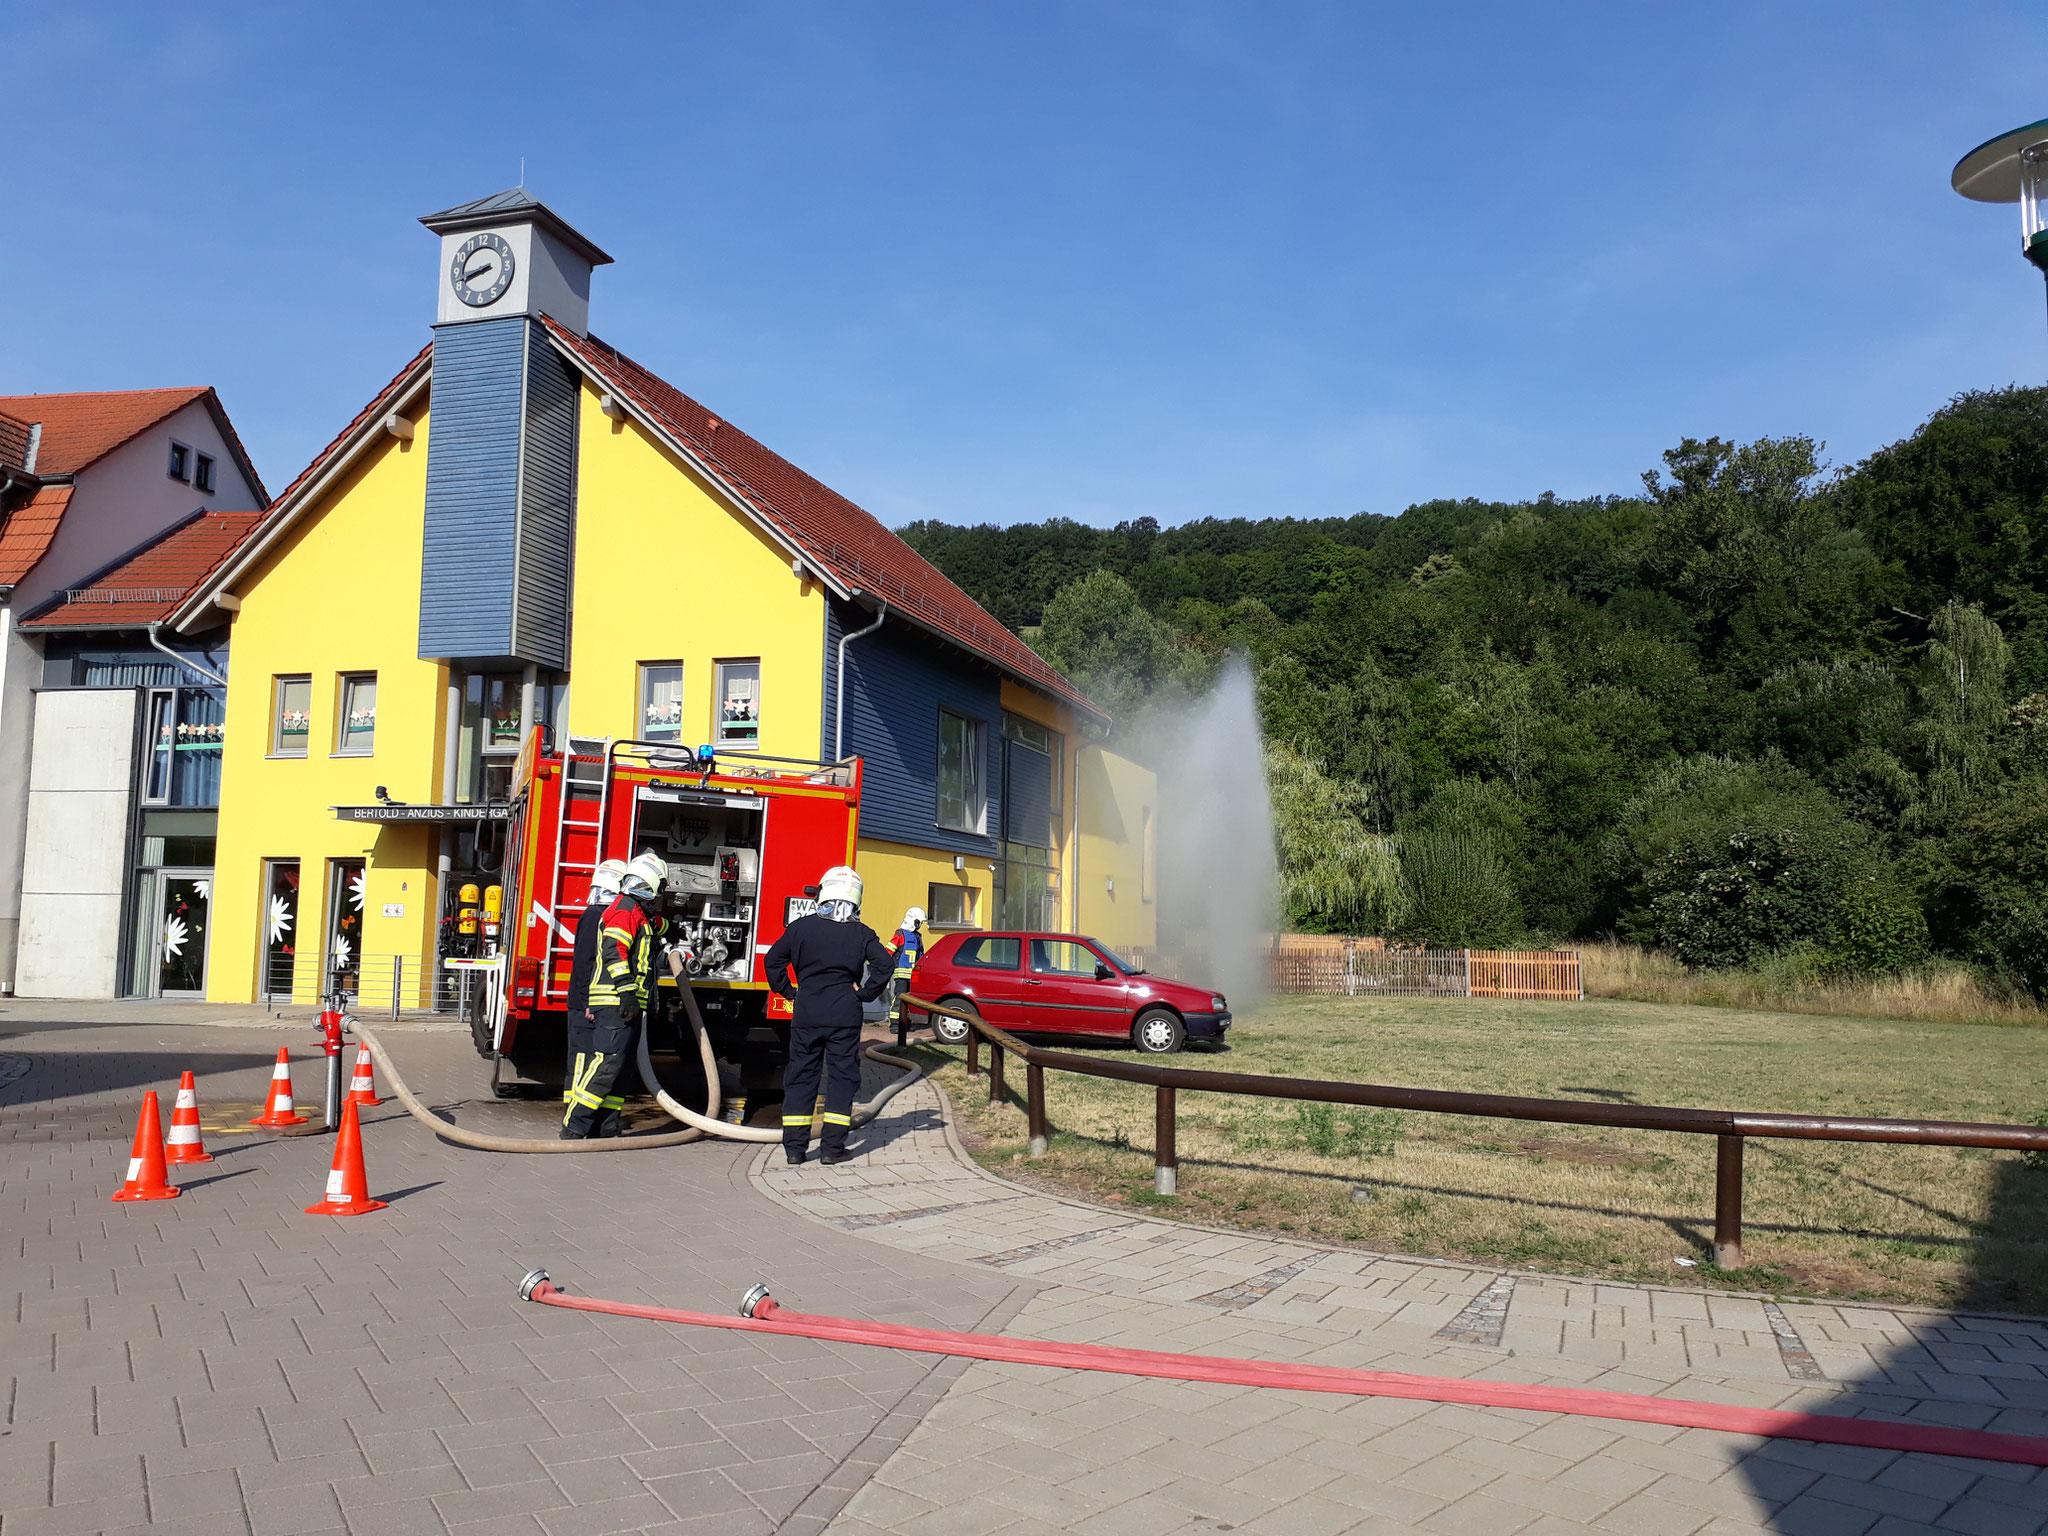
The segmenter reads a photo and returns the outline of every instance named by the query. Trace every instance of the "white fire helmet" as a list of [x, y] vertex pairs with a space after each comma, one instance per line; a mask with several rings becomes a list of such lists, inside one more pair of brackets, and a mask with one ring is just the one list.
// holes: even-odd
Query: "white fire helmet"
[[915, 929], [923, 925], [927, 920], [925, 911], [921, 907], [912, 906], [906, 910], [903, 921], [902, 926], [906, 931]]
[[611, 899], [619, 894], [621, 883], [627, 868], [626, 862], [618, 859], [609, 859], [601, 862], [593, 872], [590, 883], [590, 897], [593, 902]]
[[827, 870], [819, 881], [818, 910], [834, 921], [848, 921], [858, 916], [864, 889], [862, 878], [850, 867], [842, 865]]
[[621, 884], [622, 893], [640, 900], [650, 900], [659, 893], [668, 873], [666, 862], [649, 850], [640, 854], [626, 867]]

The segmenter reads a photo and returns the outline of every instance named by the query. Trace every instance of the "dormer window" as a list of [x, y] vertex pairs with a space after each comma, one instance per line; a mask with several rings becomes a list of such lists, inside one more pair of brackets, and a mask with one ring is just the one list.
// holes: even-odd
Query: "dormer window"
[[196, 455], [193, 483], [199, 491], [209, 493], [215, 490], [215, 461], [211, 456], [201, 453]]
[[191, 478], [191, 450], [185, 445], [174, 441], [170, 444], [168, 467], [168, 476], [181, 482], [189, 482]]

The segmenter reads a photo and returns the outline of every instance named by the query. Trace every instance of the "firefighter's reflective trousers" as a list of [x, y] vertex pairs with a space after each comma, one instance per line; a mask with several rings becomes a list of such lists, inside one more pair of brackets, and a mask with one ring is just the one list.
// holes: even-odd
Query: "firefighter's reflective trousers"
[[797, 1022], [792, 1025], [788, 1061], [784, 1078], [783, 1140], [786, 1147], [800, 1152], [806, 1148], [822, 1073], [825, 1099], [821, 1144], [826, 1153], [843, 1149], [850, 1129], [850, 1113], [860, 1077], [859, 1056], [859, 1024], [857, 1016], [853, 1022], [826, 1024]]
[[607, 1005], [592, 1009], [597, 1018], [589, 1024], [589, 1048], [578, 1052], [572, 1061], [564, 1123], [565, 1132], [574, 1139], [599, 1135], [618, 1131], [625, 1100], [614, 1092], [623, 1069], [634, 1053], [640, 1021], [626, 1025], [617, 1006]]

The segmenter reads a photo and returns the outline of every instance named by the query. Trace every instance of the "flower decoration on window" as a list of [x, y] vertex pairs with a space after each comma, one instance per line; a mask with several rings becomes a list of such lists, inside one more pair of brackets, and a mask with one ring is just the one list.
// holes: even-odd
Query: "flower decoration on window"
[[648, 704], [645, 711], [647, 725], [651, 727], [679, 727], [682, 720], [682, 705], [679, 699], [655, 700]]
[[[224, 738], [224, 725], [220, 723], [181, 723], [176, 728], [176, 744], [181, 747], [196, 749], [217, 748], [221, 746]], [[285, 719], [285, 730], [289, 732], [295, 729], [290, 722], [293, 717], [288, 715]], [[306, 728], [302, 725], [295, 728], [300, 731]], [[306, 716], [300, 715], [296, 717], [303, 721]], [[170, 735], [167, 727], [165, 735]]]
[[284, 735], [304, 735], [309, 730], [310, 716], [308, 711], [287, 711], [280, 716], [280, 730]]
[[287, 937], [293, 925], [293, 913], [290, 905], [284, 896], [273, 894], [270, 900], [268, 915], [268, 935], [271, 943], [279, 943]]
[[366, 870], [358, 869], [351, 874], [347, 884], [347, 888], [351, 903], [359, 911], [364, 905], [366, 889]]
[[349, 939], [337, 935], [332, 942], [332, 963], [335, 968], [346, 968], [351, 957], [352, 951]]
[[193, 882], [193, 889], [198, 899], [203, 902], [210, 902], [211, 890], [211, 881], [202, 879]]
[[167, 918], [164, 933], [164, 950], [167, 957], [176, 958], [181, 954], [189, 936], [188, 926], [181, 916], [172, 915]]
[[519, 740], [520, 712], [516, 705], [507, 705], [492, 712], [490, 716], [490, 740], [492, 744], [515, 743]]
[[377, 712], [375, 706], [351, 709], [348, 718], [348, 729], [352, 731], [366, 731], [374, 728]]

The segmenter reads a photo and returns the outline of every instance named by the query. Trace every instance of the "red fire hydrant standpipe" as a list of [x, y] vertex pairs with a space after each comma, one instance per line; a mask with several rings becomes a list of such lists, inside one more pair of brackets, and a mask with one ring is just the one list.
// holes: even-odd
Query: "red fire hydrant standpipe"
[[1064, 1343], [936, 1330], [791, 1312], [780, 1307], [761, 1284], [748, 1291], [737, 1317], [570, 1296], [554, 1285], [544, 1270], [534, 1269], [520, 1283], [521, 1299], [564, 1308], [684, 1325], [744, 1330], [971, 1358], [1168, 1379], [1462, 1404], [1643, 1422], [1767, 1437], [2048, 1466], [2048, 1439], [1913, 1423], [1714, 1404], [1652, 1396]]

